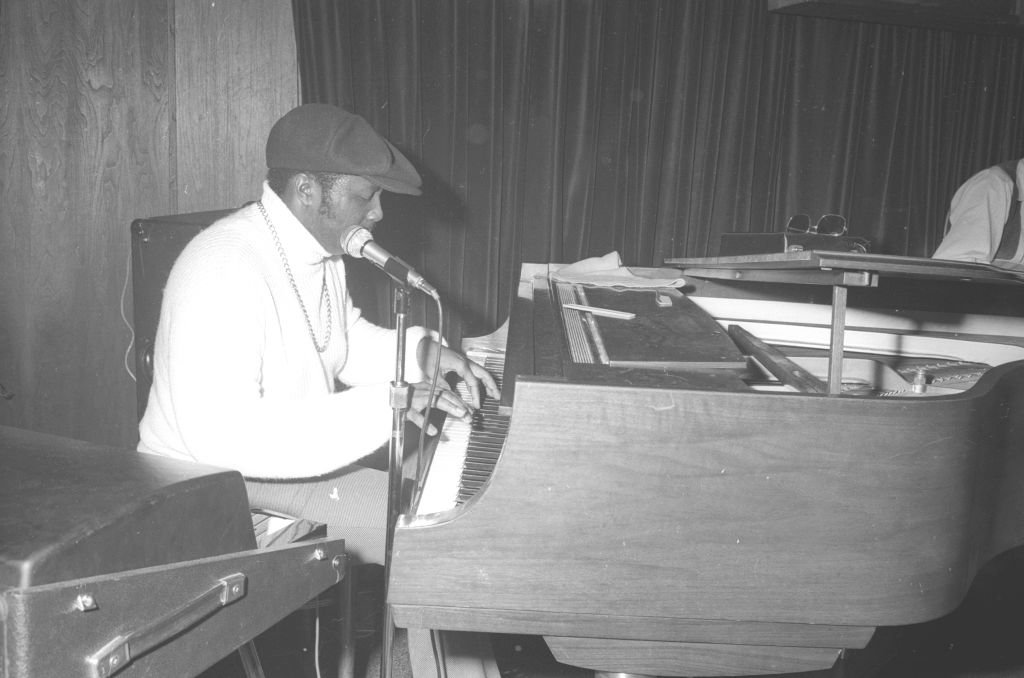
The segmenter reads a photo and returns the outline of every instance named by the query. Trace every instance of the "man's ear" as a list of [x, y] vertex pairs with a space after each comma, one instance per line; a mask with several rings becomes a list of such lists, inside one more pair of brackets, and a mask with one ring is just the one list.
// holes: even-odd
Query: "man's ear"
[[282, 198], [284, 202], [292, 212], [305, 225], [309, 219], [314, 218], [320, 208], [321, 194], [320, 185], [314, 174], [300, 172], [291, 176], [287, 183]]
[[304, 207], [309, 208], [315, 207], [319, 205], [321, 189], [319, 183], [314, 175], [300, 172], [293, 175], [291, 182], [291, 187], [295, 200]]

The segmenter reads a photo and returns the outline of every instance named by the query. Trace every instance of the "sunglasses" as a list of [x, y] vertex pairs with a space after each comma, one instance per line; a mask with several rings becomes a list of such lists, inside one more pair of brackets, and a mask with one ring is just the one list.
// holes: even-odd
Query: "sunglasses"
[[847, 231], [847, 223], [845, 217], [835, 214], [826, 214], [820, 217], [817, 223], [812, 224], [809, 216], [805, 214], [797, 214], [790, 217], [787, 223], [786, 232], [798, 234], [815, 234], [836, 236], [844, 235]]

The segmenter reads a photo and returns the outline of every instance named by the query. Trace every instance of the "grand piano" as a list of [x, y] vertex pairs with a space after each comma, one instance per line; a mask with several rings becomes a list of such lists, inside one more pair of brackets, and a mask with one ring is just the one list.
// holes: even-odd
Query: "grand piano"
[[[465, 341], [467, 352], [504, 374], [502, 402], [489, 403], [471, 427], [445, 426], [448, 442], [437, 446], [395, 531], [388, 596], [397, 626], [541, 635], [561, 662], [599, 671], [662, 675], [751, 675], [828, 669], [845, 650], [865, 648], [879, 627], [910, 625], [943, 617], [959, 606], [982, 565], [1024, 543], [1024, 283], [1020, 275], [987, 266], [911, 258], [809, 252], [666, 261], [687, 282], [683, 288], [590, 286], [562, 278], [558, 264], [524, 264], [509, 322], [494, 334]], [[663, 278], [659, 269], [629, 269], [637, 277]], [[612, 316], [579, 309], [574, 304], [613, 311]]]

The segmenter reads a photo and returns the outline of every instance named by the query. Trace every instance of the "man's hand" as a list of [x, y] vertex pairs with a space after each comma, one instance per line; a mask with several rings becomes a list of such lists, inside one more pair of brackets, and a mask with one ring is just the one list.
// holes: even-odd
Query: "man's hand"
[[[465, 382], [470, 394], [470, 402], [464, 403], [474, 410], [480, 407], [482, 400], [482, 387], [490, 397], [497, 399], [501, 396], [493, 376], [482, 366], [459, 353], [439, 344], [429, 337], [423, 337], [417, 348], [417, 360], [423, 372], [429, 376], [433, 373], [434, 363], [440, 351], [440, 370], [442, 375], [453, 373]], [[438, 406], [448, 411], [443, 405], [443, 399]], [[457, 395], [452, 392], [452, 396], [458, 399]], [[439, 389], [446, 386], [439, 384]]]
[[[463, 401], [457, 393], [452, 390], [446, 381], [440, 380], [434, 395], [433, 407], [446, 412], [448, 416], [467, 422], [472, 418], [473, 409]], [[411, 391], [410, 403], [406, 418], [421, 428], [427, 426], [427, 434], [435, 436], [438, 432], [436, 427], [427, 423], [428, 401], [430, 393], [430, 382], [421, 382], [410, 385]]]

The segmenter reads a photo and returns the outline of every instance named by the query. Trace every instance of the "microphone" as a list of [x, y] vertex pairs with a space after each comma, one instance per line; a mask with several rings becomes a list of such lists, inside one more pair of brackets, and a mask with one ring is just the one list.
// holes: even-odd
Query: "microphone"
[[371, 232], [367, 228], [360, 227], [352, 231], [343, 243], [343, 249], [346, 254], [355, 258], [365, 258], [401, 284], [415, 288], [436, 299], [438, 298], [438, 291], [425, 280], [423, 276], [401, 259], [386, 250], [373, 240]]

